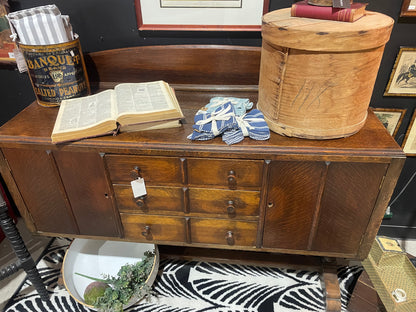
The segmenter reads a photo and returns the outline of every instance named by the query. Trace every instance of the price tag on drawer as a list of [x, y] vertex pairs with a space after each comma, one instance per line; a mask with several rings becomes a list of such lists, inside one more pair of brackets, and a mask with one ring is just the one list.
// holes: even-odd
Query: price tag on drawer
[[139, 177], [138, 179], [131, 181], [131, 185], [134, 197], [135, 198], [137, 198], [146, 195], [147, 193], [145, 185], [144, 179]]

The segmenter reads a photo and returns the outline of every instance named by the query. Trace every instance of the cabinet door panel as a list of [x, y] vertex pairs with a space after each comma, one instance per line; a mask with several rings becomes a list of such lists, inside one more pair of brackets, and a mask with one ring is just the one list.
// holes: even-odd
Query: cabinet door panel
[[109, 192], [103, 162], [99, 154], [95, 152], [88, 153], [82, 152], [54, 152], [54, 156], [72, 208], [75, 217], [79, 228], [80, 234], [85, 235], [112, 236], [121, 236], [119, 216], [115, 212]]
[[69, 205], [66, 202], [65, 195], [57, 172], [54, 167], [52, 158], [43, 150], [7, 149], [3, 149], [4, 155], [8, 162], [13, 176], [19, 188], [21, 194], [35, 224], [36, 230], [40, 232], [71, 234], [78, 234], [77, 227]]
[[378, 163], [333, 163], [330, 164], [326, 181], [322, 202], [319, 221], [314, 241], [313, 240], [312, 250], [346, 253], [356, 253], [360, 245], [361, 240], [364, 235], [378, 195], [378, 190], [388, 166], [388, 164]]
[[263, 247], [306, 250], [308, 246], [308, 242], [319, 195], [321, 178], [326, 169], [325, 162], [313, 162], [277, 161], [271, 163], [269, 178], [269, 182], [263, 242]]

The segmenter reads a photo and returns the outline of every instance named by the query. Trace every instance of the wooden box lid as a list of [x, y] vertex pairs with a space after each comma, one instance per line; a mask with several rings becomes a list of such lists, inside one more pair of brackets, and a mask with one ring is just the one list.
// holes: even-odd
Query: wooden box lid
[[394, 21], [391, 17], [377, 12], [366, 11], [366, 15], [356, 21], [351, 23], [298, 17], [292, 17], [290, 8], [275, 10], [264, 15], [262, 21], [262, 38], [270, 43], [278, 46], [302, 50], [317, 51], [357, 51], [376, 48], [385, 45], [389, 40]]

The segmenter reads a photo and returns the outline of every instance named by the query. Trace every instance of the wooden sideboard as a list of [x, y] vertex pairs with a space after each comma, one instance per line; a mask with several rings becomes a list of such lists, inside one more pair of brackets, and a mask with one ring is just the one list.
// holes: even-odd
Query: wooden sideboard
[[[91, 53], [85, 56], [91, 83], [96, 90], [111, 87], [120, 82], [137, 82], [163, 79], [173, 86], [185, 116], [184, 125], [178, 128], [127, 133], [55, 145], [51, 143], [50, 137], [58, 108], [46, 108], [33, 103], [0, 128], [0, 172], [28, 228], [33, 232], [46, 235], [130, 240], [140, 242], [152, 242], [164, 245], [201, 247], [248, 251], [260, 251], [357, 259], [366, 258], [378, 230], [405, 159], [404, 153], [370, 110], [366, 124], [358, 133], [348, 138], [328, 140], [309, 140], [286, 137], [273, 133], [268, 141], [257, 141], [247, 138], [239, 144], [228, 146], [219, 138], [208, 141], [191, 141], [186, 138], [192, 131], [193, 118], [197, 110], [215, 96], [233, 96], [247, 98], [256, 103], [261, 49], [256, 47], [210, 46], [161, 46], [132, 48]], [[142, 176], [147, 188], [147, 197], [134, 199], [129, 181]]]

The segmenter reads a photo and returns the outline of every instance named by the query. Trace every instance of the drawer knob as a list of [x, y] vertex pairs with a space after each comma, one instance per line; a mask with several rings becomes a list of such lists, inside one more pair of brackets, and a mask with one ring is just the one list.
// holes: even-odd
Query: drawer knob
[[234, 245], [234, 236], [232, 231], [228, 231], [226, 234], [226, 238], [225, 236], [228, 245]]
[[130, 177], [134, 180], [139, 179], [137, 178], [141, 177], [141, 169], [137, 166], [135, 166], [130, 172]]
[[142, 196], [134, 199], [137, 206], [141, 208], [144, 208], [145, 206], [145, 196]]
[[230, 200], [228, 202], [227, 209], [227, 213], [230, 214], [234, 214], [235, 212], [235, 208], [234, 201]]
[[150, 226], [145, 226], [144, 229], [141, 234], [143, 235], [141, 236], [148, 237], [150, 234]]
[[228, 178], [227, 176], [229, 189], [236, 189], [237, 187], [237, 180], [235, 174], [236, 173], [232, 170], [231, 169], [228, 173]]

